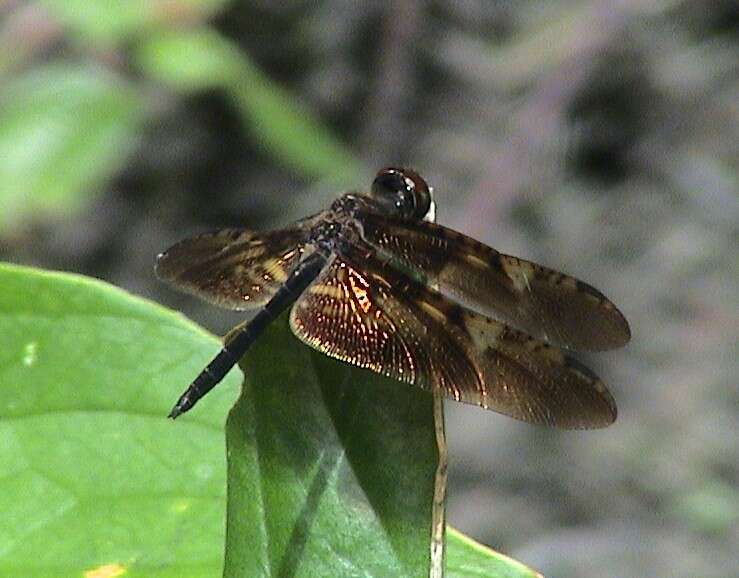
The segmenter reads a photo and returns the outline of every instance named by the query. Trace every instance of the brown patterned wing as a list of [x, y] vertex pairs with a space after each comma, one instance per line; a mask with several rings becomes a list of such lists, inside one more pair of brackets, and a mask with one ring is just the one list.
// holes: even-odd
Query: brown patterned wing
[[242, 310], [258, 307], [267, 302], [286, 279], [290, 271], [298, 262], [302, 253], [306, 233], [300, 226], [260, 234], [241, 229], [226, 229], [215, 232], [202, 234], [179, 242], [157, 257], [156, 274], [160, 279], [216, 305], [229, 309]]
[[433, 223], [406, 221], [365, 213], [361, 218], [364, 238], [382, 252], [391, 255], [399, 265], [417, 272], [431, 285], [442, 293], [475, 310], [509, 323], [531, 335], [571, 349], [598, 351], [621, 347], [630, 340], [630, 330], [627, 321], [614, 304], [595, 288], [572, 277], [526, 260], [500, 253], [490, 247], [460, 233]]
[[614, 421], [617, 407], [603, 383], [591, 372], [556, 348], [500, 323], [459, 306], [379, 261], [369, 252], [337, 255], [294, 305], [290, 317], [291, 328], [298, 338], [327, 355], [425, 389], [439, 388], [450, 398], [496, 411], [524, 421], [572, 429], [605, 427]]

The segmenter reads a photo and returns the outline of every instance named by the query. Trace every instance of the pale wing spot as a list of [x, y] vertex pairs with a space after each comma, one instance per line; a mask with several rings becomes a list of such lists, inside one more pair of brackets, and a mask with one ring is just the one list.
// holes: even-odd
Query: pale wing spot
[[329, 297], [333, 299], [340, 300], [344, 298], [343, 292], [340, 286], [333, 285], [319, 284], [315, 284], [309, 287], [309, 293], [316, 295], [321, 295]]
[[282, 266], [282, 259], [269, 258], [264, 264], [264, 268], [268, 275], [272, 277], [275, 280], [280, 283], [284, 283], [288, 277]]
[[417, 301], [417, 304], [422, 310], [436, 321], [441, 322], [446, 322], [447, 316], [440, 310], [434, 306], [425, 301]]
[[127, 568], [117, 563], [116, 563], [99, 566], [83, 572], [83, 578], [117, 578], [127, 573]]
[[469, 264], [477, 268], [481, 269], [485, 269], [489, 268], [488, 262], [471, 253], [466, 253], [464, 256], [464, 260]]
[[562, 275], [559, 280], [558, 284], [583, 293], [594, 299], [597, 302], [602, 302], [602, 301], [599, 295], [594, 295], [584, 290], [579, 287], [576, 279], [567, 275]]
[[521, 273], [525, 286], [529, 293], [531, 293], [531, 287], [529, 283], [529, 279], [527, 274], [525, 270], [522, 270]]
[[525, 289], [531, 293], [531, 288], [529, 284], [529, 278], [533, 278], [535, 272], [531, 264], [511, 257], [506, 257], [501, 259], [502, 268], [506, 274], [511, 280], [516, 290], [523, 293]]

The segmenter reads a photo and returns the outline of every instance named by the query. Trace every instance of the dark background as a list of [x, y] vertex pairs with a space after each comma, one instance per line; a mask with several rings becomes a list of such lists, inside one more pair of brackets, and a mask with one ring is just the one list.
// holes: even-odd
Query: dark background
[[504, 251], [569, 272], [605, 291], [630, 320], [634, 337], [627, 349], [581, 358], [602, 375], [620, 404], [617, 424], [598, 432], [561, 432], [529, 426], [471, 407], [447, 404], [451, 465], [448, 518], [455, 527], [553, 577], [725, 577], [736, 575], [739, 538], [737, 347], [739, 335], [739, 202], [739, 5], [736, 1], [666, 0], [575, 1], [231, 2], [224, 0], [87, 1], [0, 1], [0, 259], [93, 275], [182, 311], [219, 334], [242, 318], [204, 306], [157, 283], [152, 270], [154, 255], [179, 239], [202, 230], [232, 225], [267, 230], [321, 209], [345, 187], [366, 188], [374, 171], [385, 163], [414, 166], [435, 187], [439, 221]]

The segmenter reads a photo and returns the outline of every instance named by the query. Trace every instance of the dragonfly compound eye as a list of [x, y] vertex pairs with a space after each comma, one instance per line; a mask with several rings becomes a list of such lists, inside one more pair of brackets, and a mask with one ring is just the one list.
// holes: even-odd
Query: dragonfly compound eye
[[425, 181], [414, 170], [389, 167], [379, 171], [372, 185], [372, 195], [386, 206], [389, 199], [393, 199], [394, 212], [404, 218], [422, 219], [429, 210], [431, 202], [429, 189]]

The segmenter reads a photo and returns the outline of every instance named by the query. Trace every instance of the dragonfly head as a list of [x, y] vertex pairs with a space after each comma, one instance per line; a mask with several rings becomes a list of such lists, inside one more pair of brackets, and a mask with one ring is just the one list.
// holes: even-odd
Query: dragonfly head
[[428, 217], [434, 207], [431, 189], [423, 178], [416, 172], [410, 169], [387, 167], [379, 171], [372, 184], [371, 193], [372, 198], [380, 204], [389, 214], [405, 219], [421, 220]]

